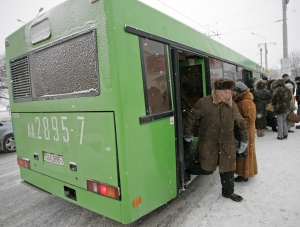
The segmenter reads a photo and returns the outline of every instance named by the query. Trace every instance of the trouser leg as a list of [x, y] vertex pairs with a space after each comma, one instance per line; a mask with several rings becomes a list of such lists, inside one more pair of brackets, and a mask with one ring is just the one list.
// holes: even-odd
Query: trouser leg
[[220, 177], [222, 186], [222, 194], [230, 194], [234, 192], [234, 171], [229, 171], [231, 172], [226, 172], [220, 173]]
[[283, 134], [284, 138], [286, 136], [288, 136], [288, 128], [286, 120], [288, 114], [283, 114]]
[[278, 137], [283, 138], [284, 135], [283, 134], [284, 127], [283, 118], [283, 114], [278, 114], [277, 117], [278, 134]]

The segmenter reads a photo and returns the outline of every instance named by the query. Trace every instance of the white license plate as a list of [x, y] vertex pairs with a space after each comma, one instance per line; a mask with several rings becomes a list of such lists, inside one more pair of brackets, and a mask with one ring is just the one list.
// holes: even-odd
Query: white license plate
[[60, 156], [48, 153], [44, 153], [44, 159], [45, 161], [61, 165], [64, 165], [64, 161], [62, 156]]

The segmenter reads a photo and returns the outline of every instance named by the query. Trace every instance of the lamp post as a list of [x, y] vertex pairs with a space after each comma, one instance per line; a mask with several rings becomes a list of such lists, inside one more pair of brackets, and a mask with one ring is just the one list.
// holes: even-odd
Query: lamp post
[[265, 49], [265, 70], [269, 69], [268, 68], [268, 64], [267, 57], [268, 52], [267, 48], [267, 44], [272, 44], [276, 45], [276, 43], [267, 43], [266, 38], [262, 36], [258, 35], [254, 33], [252, 33], [250, 34], [258, 36], [264, 39], [266, 41], [263, 43], [258, 44], [258, 47], [260, 47], [260, 45], [264, 45]]

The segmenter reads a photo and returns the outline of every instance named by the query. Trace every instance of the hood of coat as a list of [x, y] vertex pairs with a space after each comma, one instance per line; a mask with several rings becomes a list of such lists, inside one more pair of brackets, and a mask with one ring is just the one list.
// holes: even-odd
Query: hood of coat
[[275, 81], [274, 84], [274, 89], [277, 88], [281, 87], [285, 87], [285, 81], [283, 79], [279, 79]]
[[233, 100], [236, 102], [238, 102], [245, 99], [249, 99], [253, 101], [254, 97], [252, 93], [251, 94], [250, 89], [247, 89], [247, 90], [241, 93], [239, 93], [233, 97]]
[[[212, 95], [213, 102], [216, 106], [217, 105], [222, 102], [218, 95], [216, 93], [215, 88], [212, 92], [211, 97]], [[232, 96], [224, 103], [226, 104], [230, 107], [232, 107]]]

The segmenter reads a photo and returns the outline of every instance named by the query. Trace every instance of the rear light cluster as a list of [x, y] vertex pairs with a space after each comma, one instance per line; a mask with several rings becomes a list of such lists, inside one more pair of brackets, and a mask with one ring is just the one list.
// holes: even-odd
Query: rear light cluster
[[23, 158], [17, 157], [18, 165], [26, 168], [30, 169], [30, 160], [26, 158]]
[[98, 182], [93, 180], [87, 179], [87, 187], [88, 191], [90, 191], [99, 194], [103, 196], [112, 198], [118, 200], [120, 200], [120, 196], [119, 189], [118, 187], [114, 187], [109, 185]]

